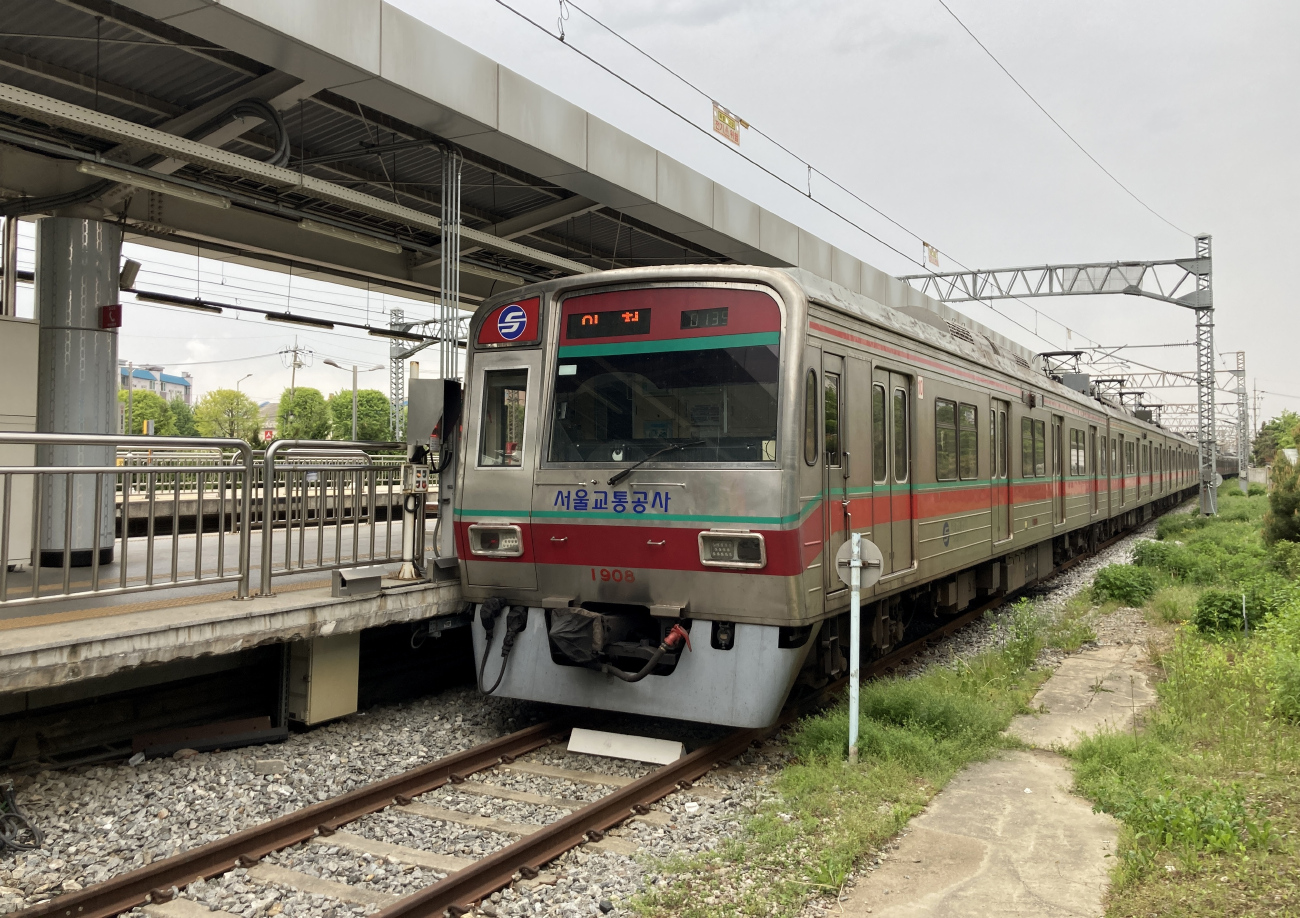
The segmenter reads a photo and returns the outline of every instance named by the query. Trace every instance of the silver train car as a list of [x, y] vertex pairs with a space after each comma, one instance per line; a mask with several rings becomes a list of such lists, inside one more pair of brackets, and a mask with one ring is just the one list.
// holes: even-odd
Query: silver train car
[[1031, 585], [1056, 567], [1194, 493], [1197, 477], [1194, 443], [1044, 375], [1035, 354], [881, 274], [874, 295], [858, 294], [801, 270], [735, 266], [675, 266], [617, 270], [536, 284], [484, 302], [472, 318], [453, 501], [456, 545], [465, 599], [476, 604], [473, 631], [481, 688], [504, 696], [739, 726], [769, 725], [796, 683], [817, 687], [847, 670], [848, 594], [834, 570], [834, 552], [856, 531], [881, 550], [884, 576], [863, 596], [864, 660], [879, 656], [977, 603]]

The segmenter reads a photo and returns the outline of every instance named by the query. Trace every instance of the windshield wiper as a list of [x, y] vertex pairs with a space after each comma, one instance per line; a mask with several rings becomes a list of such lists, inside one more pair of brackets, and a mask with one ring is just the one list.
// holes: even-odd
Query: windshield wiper
[[631, 466], [621, 470], [612, 476], [608, 481], [609, 486], [615, 485], [629, 475], [635, 470], [650, 461], [666, 453], [681, 449], [706, 445], [706, 441], [701, 439], [694, 441], [669, 445], [644, 458]]

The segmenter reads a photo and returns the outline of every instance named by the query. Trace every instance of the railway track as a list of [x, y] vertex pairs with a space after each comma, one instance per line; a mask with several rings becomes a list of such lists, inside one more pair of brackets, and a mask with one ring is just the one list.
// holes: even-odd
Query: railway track
[[[517, 880], [535, 880], [544, 865], [581, 844], [620, 854], [636, 853], [633, 843], [606, 833], [626, 820], [668, 821], [649, 806], [699, 779], [720, 763], [734, 758], [781, 725], [759, 730], [739, 730], [637, 778], [540, 764], [520, 759], [563, 740], [568, 728], [566, 722], [549, 722], [533, 726], [186, 851], [82, 890], [74, 891], [16, 913], [21, 917], [106, 918], [143, 906], [156, 918], [189, 918], [207, 909], [179, 896], [179, 891], [198, 879], [212, 878], [242, 866], [253, 881], [331, 898], [353, 905], [380, 906], [384, 918], [461, 915], [482, 899]], [[445, 876], [413, 895], [401, 897], [264, 862], [268, 855], [304, 842], [343, 849], [429, 870]], [[401, 846], [348, 831], [349, 824], [388, 809], [417, 817], [513, 837], [514, 841], [476, 860]], [[573, 811], [545, 825], [513, 823], [424, 802], [420, 796], [452, 784], [457, 792]], [[593, 802], [535, 795], [469, 776], [528, 774], [609, 790]]]
[[[664, 826], [669, 817], [649, 807], [676, 792], [693, 787], [696, 781], [834, 695], [846, 680], [839, 680], [793, 706], [770, 728], [737, 730], [639, 777], [560, 767], [524, 759], [561, 742], [570, 726], [566, 720], [537, 724], [186, 851], [82, 890], [73, 891], [16, 913], [17, 918], [108, 918], [141, 906], [154, 918], [196, 918], [213, 913], [179, 893], [195, 880], [217, 877], [241, 866], [253, 882], [380, 910], [380, 918], [440, 918], [464, 914], [490, 895], [518, 881], [536, 881], [544, 866], [579, 845], [620, 854], [636, 854], [636, 843], [608, 832], [633, 819]], [[266, 860], [268, 856], [304, 843], [421, 868], [443, 877], [412, 894], [401, 896], [368, 886], [340, 882]], [[515, 839], [477, 859], [408, 847], [349, 831], [349, 825], [384, 810]], [[447, 787], [460, 794], [569, 813], [545, 823], [513, 822], [444, 806], [419, 798]], [[864, 666], [864, 677], [883, 674], [1007, 601], [998, 596], [949, 621], [936, 630]], [[539, 795], [482, 779], [523, 775], [609, 790], [595, 800]], [[1097, 553], [1092, 551], [1054, 569], [1053, 577]], [[1098, 553], [1131, 533], [1125, 533], [1098, 545]]]

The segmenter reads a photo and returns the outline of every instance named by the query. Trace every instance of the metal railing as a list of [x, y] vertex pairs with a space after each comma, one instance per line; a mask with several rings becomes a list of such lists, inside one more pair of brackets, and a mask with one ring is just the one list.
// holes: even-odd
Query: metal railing
[[271, 595], [273, 577], [361, 564], [401, 561], [401, 466], [405, 459], [404, 443], [275, 440], [263, 453], [236, 439], [51, 434], [0, 432], [0, 607], [225, 583], [236, 583], [235, 599], [248, 599], [255, 563], [261, 595]]
[[350, 564], [401, 561], [401, 538], [394, 538], [393, 521], [401, 502], [401, 464], [406, 460], [404, 443], [285, 440], [273, 442], [264, 453], [261, 476], [262, 514], [260, 589], [263, 596], [272, 594], [272, 578], [277, 574], [333, 569]]
[[[10, 605], [230, 582], [236, 583], [236, 599], [249, 597], [251, 503], [255, 472], [251, 447], [239, 439], [224, 439], [0, 432], [0, 595], [0, 604]], [[182, 489], [193, 492], [193, 531], [182, 541], [182, 529], [190, 526], [178, 496]], [[119, 449], [134, 454], [160, 451], [159, 462], [117, 463]], [[132, 504], [143, 505], [141, 531], [132, 537]], [[215, 515], [218, 525], [205, 532], [206, 520]], [[161, 494], [170, 513], [158, 513]], [[169, 531], [160, 539], [159, 523]]]

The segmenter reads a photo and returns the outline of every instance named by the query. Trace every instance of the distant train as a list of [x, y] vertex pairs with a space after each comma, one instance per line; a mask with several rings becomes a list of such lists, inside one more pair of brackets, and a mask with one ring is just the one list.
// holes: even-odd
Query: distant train
[[454, 493], [455, 531], [464, 595], [478, 605], [473, 634], [482, 687], [503, 696], [741, 726], [769, 725], [797, 681], [817, 686], [846, 670], [849, 596], [834, 570], [834, 553], [854, 530], [873, 542], [883, 556], [883, 577], [863, 597], [864, 660], [880, 655], [976, 603], [1031, 584], [1065, 562], [1195, 492], [1197, 451], [1188, 440], [1049, 379], [1031, 352], [880, 274], [874, 296], [860, 295], [803, 271], [730, 266], [684, 266], [617, 270], [535, 284], [483, 303], [470, 324], [466, 399]]

